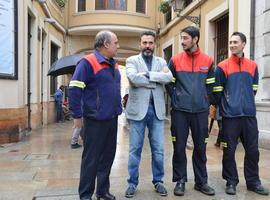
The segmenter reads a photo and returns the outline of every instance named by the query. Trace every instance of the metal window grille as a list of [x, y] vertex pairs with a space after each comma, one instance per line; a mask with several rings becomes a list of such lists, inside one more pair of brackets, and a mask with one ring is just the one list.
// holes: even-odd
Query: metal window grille
[[226, 14], [215, 21], [215, 27], [216, 31], [215, 36], [215, 60], [216, 64], [225, 59], [228, 57], [228, 37], [229, 22], [229, 18], [228, 14]]

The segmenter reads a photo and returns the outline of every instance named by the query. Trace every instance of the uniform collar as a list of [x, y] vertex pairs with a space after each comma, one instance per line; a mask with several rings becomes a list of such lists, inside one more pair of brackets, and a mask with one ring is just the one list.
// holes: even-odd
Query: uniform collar
[[238, 57], [237, 55], [233, 54], [230, 56], [230, 60], [232, 60], [234, 62], [238, 63], [244, 60], [245, 56], [244, 58], [244, 52], [242, 57]]
[[194, 56], [199, 55], [201, 51], [199, 47], [195, 50], [197, 51], [192, 52], [192, 53], [188, 51], [185, 51], [185, 53], [189, 56]]
[[116, 63], [115, 59], [112, 58], [108, 59], [103, 56], [99, 51], [95, 50], [94, 53], [94, 54], [96, 57], [98, 62], [101, 63], [106, 63], [110, 65], [114, 66]]

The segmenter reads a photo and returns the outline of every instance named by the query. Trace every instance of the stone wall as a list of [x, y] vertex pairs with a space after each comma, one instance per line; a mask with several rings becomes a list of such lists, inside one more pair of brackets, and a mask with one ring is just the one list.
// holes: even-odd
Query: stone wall
[[258, 92], [256, 96], [257, 112], [258, 125], [260, 133], [259, 134], [259, 142], [261, 147], [270, 149], [270, 88], [270, 31], [270, 0], [256, 0], [255, 25], [255, 59], [258, 65], [259, 72], [260, 76], [259, 84], [259, 88]]
[[6, 143], [17, 142], [21, 139], [20, 133], [26, 129], [27, 119], [26, 114], [26, 110], [25, 108], [21, 108], [19, 109], [1, 109], [0, 112], [0, 144]]
[[[28, 129], [28, 111], [27, 106], [26, 104], [24, 108], [21, 108], [0, 109], [0, 144], [16, 142], [20, 141], [26, 134], [29, 130]], [[42, 112], [42, 107], [40, 103], [38, 104], [31, 104], [31, 128], [33, 129], [37, 129], [42, 127], [42, 125], [47, 125], [47, 124], [55, 122], [56, 116], [55, 106], [54, 102], [44, 102], [43, 105], [43, 110]]]

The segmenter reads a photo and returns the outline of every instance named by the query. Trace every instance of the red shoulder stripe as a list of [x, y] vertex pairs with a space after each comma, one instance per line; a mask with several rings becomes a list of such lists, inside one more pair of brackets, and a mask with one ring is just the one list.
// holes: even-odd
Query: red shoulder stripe
[[[202, 53], [197, 56], [194, 56], [193, 60], [192, 62], [192, 57], [190, 56], [185, 53], [181, 53], [177, 55], [172, 57], [173, 64], [175, 68], [175, 70], [179, 72], [180, 71], [193, 72], [191, 71], [198, 72], [208, 72], [209, 69], [212, 65], [213, 63], [212, 58]], [[192, 66], [193, 64], [193, 68], [192, 70]], [[193, 62], [195, 63], [192, 63]]]
[[104, 63], [100, 64], [97, 59], [95, 55], [93, 54], [89, 54], [83, 57], [91, 64], [91, 65], [93, 69], [94, 74], [98, 73], [101, 69], [110, 67], [107, 65], [109, 64]]
[[250, 60], [245, 58], [243, 60], [242, 58], [240, 62], [235, 62], [235, 60], [230, 58], [228, 59], [227, 59], [218, 64], [218, 65], [224, 72], [226, 77], [234, 73], [236, 73], [240, 72], [240, 64], [241, 66], [241, 70], [242, 72], [246, 72], [250, 74], [252, 76], [256, 75], [255, 74], [256, 67], [256, 63]]

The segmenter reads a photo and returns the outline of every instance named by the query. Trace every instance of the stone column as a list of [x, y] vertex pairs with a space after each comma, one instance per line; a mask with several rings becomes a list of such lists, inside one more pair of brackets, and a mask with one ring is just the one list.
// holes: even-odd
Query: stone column
[[255, 59], [258, 65], [259, 73], [260, 77], [259, 82], [259, 88], [258, 92], [256, 96], [257, 114], [258, 123], [259, 129], [259, 135], [260, 141], [259, 139], [260, 146], [266, 148], [270, 149], [270, 0], [256, 0], [255, 23]]

